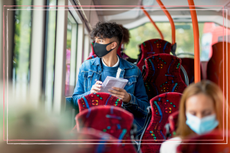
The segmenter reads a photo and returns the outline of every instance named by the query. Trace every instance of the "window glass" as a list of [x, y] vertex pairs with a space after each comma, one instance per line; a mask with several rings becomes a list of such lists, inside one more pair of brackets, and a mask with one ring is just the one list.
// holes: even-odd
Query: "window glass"
[[[224, 40], [225, 41], [230, 41], [229, 36], [225, 36], [224, 32], [230, 33], [230, 29], [224, 28], [224, 27], [211, 22], [207, 22], [205, 23], [200, 23], [198, 24], [199, 28], [200, 46], [200, 60], [203, 61], [207, 61], [211, 58], [212, 54], [212, 45], [216, 43]], [[152, 23], [146, 23], [146, 24], [130, 30], [131, 38], [130, 37], [130, 42], [126, 47], [125, 53], [131, 57], [137, 59], [139, 52], [139, 50], [138, 45], [149, 39], [160, 38], [160, 36], [156, 29], [153, 27]], [[190, 55], [194, 53], [194, 47], [193, 32], [192, 23], [175, 23], [176, 33], [176, 41], [177, 45], [176, 54], [180, 57], [189, 57], [193, 58], [194, 57]], [[156, 23], [159, 28], [163, 34], [166, 41], [171, 42], [171, 27], [170, 23]]]
[[[31, 43], [31, 39], [32, 19], [32, 9], [31, 11], [32, 0], [17, 0], [15, 1], [16, 9], [14, 13], [14, 38], [13, 57], [12, 74], [12, 78], [13, 84], [17, 92], [19, 88], [21, 92], [22, 91], [25, 91], [25, 94], [30, 80], [30, 59]], [[21, 7], [17, 5], [27, 5], [27, 7]]]
[[46, 109], [51, 110], [52, 106], [54, 90], [54, 82], [55, 76], [54, 78], [55, 70], [55, 49], [56, 43], [55, 45], [56, 33], [56, 18], [57, 14], [56, 7], [52, 7], [52, 6], [57, 5], [57, 0], [49, 0], [46, 4], [50, 6], [46, 8], [48, 9], [46, 12], [46, 31], [45, 50], [45, 55], [44, 69], [45, 69], [43, 82], [43, 86], [45, 93]]
[[65, 90], [65, 96], [69, 96], [73, 94], [74, 87], [76, 82], [76, 65], [77, 45], [77, 23], [69, 11], [68, 13], [67, 31], [67, 35], [66, 52], [66, 78], [65, 85], [66, 83]]

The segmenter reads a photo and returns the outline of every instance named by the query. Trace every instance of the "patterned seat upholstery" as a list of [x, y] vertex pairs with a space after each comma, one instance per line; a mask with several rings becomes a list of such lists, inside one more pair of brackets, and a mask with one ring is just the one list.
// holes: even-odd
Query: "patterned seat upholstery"
[[[194, 59], [192, 58], [180, 58], [182, 61], [181, 65], [183, 66], [187, 73], [189, 80], [189, 84], [193, 83], [194, 81]], [[202, 67], [200, 67], [201, 77], [202, 79]], [[185, 79], [183, 75], [182, 75], [182, 79], [185, 83]], [[181, 74], [184, 74], [182, 72], [181, 70]]]
[[170, 133], [169, 138], [174, 136], [176, 133], [175, 134], [177, 127], [178, 118], [179, 114], [179, 111], [177, 111], [173, 113], [169, 116], [168, 120], [169, 120]]
[[140, 52], [139, 57], [137, 61], [137, 65], [142, 72], [142, 68], [145, 63], [146, 62], [144, 62], [146, 58], [152, 55], [162, 53], [167, 53], [169, 54], [171, 50], [172, 44], [164, 40], [160, 39], [151, 39], [149, 40], [148, 40], [144, 42], [140, 45], [139, 44]]
[[94, 54], [90, 56], [86, 59], [88, 60], [92, 59], [98, 56], [95, 54]]
[[[131, 143], [132, 141], [131, 136], [132, 138], [132, 124], [134, 119], [132, 114], [125, 110], [121, 108], [112, 106], [97, 106], [99, 107], [94, 107], [83, 111], [77, 115], [76, 116], [76, 126], [78, 131], [81, 131], [82, 128], [90, 127], [107, 133], [120, 140], [119, 141], [119, 142], [123, 143]], [[133, 145], [123, 144], [121, 145], [126, 147], [122, 148], [124, 152], [130, 152], [134, 151], [135, 153], [135, 149]]]
[[155, 97], [150, 100], [151, 112], [152, 112], [151, 119], [151, 120], [147, 127], [143, 132], [143, 136], [141, 139], [141, 143], [155, 143], [157, 144], [141, 145], [141, 149], [143, 153], [158, 153], [160, 148], [160, 143], [162, 143], [167, 138], [165, 137], [166, 133], [165, 126], [168, 122], [168, 117], [179, 109], [179, 104], [182, 93], [172, 92], [168, 92], [170, 93], [164, 93]]
[[[180, 144], [177, 148], [177, 152], [180, 153], [205, 153], [203, 152], [212, 153], [229, 153], [230, 151], [230, 145], [226, 143], [230, 141], [230, 135], [228, 130], [228, 134], [223, 134], [223, 132], [215, 131], [211, 131], [213, 132], [202, 135], [196, 136], [192, 138], [185, 140], [187, 141], [183, 144]], [[198, 143], [202, 143], [202, 145], [200, 144]]]
[[178, 58], [174, 56], [167, 54], [157, 54], [159, 55], [154, 55], [149, 57], [145, 59], [145, 63], [146, 67], [145, 72], [143, 76], [144, 82], [149, 99], [150, 99], [162, 93], [169, 92], [178, 92], [182, 93], [186, 87], [186, 85], [183, 81], [181, 77], [180, 70], [181, 60]]
[[[73, 142], [75, 143], [86, 143], [83, 145], [76, 145], [75, 149], [75, 152], [84, 153], [94, 152], [97, 153], [115, 153], [123, 151], [120, 144], [109, 144], [112, 143], [117, 143], [118, 141], [119, 140], [115, 138], [109, 134], [103, 132], [92, 128], [84, 128], [80, 130], [82, 131], [76, 132], [77, 131], [72, 132], [70, 138], [78, 141]], [[91, 144], [93, 143], [98, 143], [96, 144]]]
[[123, 101], [118, 98], [107, 93], [92, 93], [90, 94], [85, 96], [79, 99], [78, 100], [79, 110], [80, 112], [86, 109], [96, 106], [105, 105], [109, 105], [121, 107], [122, 103], [122, 102]]
[[[192, 58], [180, 58], [182, 62], [183, 63], [181, 63], [185, 70], [186, 70], [189, 80], [189, 84], [193, 82], [194, 82], [194, 59]], [[182, 79], [185, 83], [185, 77], [184, 79], [183, 74], [182, 76]], [[182, 73], [181, 71], [181, 75]]]
[[[222, 42], [218, 42], [212, 46], [213, 54], [212, 56], [208, 62], [207, 67], [207, 79], [210, 80], [215, 83], [223, 90], [223, 76], [225, 76], [225, 71], [223, 71], [223, 57], [225, 57], [226, 53], [226, 45], [228, 45], [229, 52], [230, 50], [230, 43]], [[223, 54], [224, 51], [224, 56]], [[226, 69], [226, 64], [225, 67]]]

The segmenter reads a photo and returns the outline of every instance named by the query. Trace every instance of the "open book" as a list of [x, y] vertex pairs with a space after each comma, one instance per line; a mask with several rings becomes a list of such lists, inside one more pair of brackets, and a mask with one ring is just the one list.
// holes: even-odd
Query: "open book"
[[112, 87], [124, 88], [128, 81], [127, 79], [120, 78], [110, 77], [112, 76], [107, 76], [103, 83], [102, 82], [102, 87], [100, 92], [105, 92], [109, 93], [108, 89], [112, 89]]

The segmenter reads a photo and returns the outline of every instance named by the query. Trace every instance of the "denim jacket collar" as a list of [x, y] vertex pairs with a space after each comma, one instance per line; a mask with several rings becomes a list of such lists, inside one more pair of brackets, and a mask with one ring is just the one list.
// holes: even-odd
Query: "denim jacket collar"
[[[118, 56], [120, 60], [119, 67], [124, 70], [125, 69], [130, 69], [134, 66], [130, 64], [131, 63], [125, 62], [126, 61]], [[102, 67], [102, 63], [100, 58], [96, 57], [93, 63], [93, 64], [98, 66], [101, 67]]]

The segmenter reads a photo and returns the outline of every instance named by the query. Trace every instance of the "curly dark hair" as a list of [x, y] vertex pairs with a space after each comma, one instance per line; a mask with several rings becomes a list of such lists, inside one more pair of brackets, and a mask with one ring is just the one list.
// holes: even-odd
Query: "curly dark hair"
[[130, 38], [130, 34], [128, 29], [124, 27], [122, 27], [124, 26], [120, 24], [118, 25], [122, 28], [123, 34], [122, 43], [127, 45], [129, 42]]
[[120, 44], [122, 40], [123, 34], [122, 28], [117, 24], [114, 22], [110, 23], [112, 22], [107, 22], [101, 23], [103, 22], [98, 22], [96, 25], [95, 29], [94, 27], [91, 33], [91, 38], [94, 39], [95, 37], [104, 38], [110, 38], [114, 37], [118, 40], [119, 44]]

